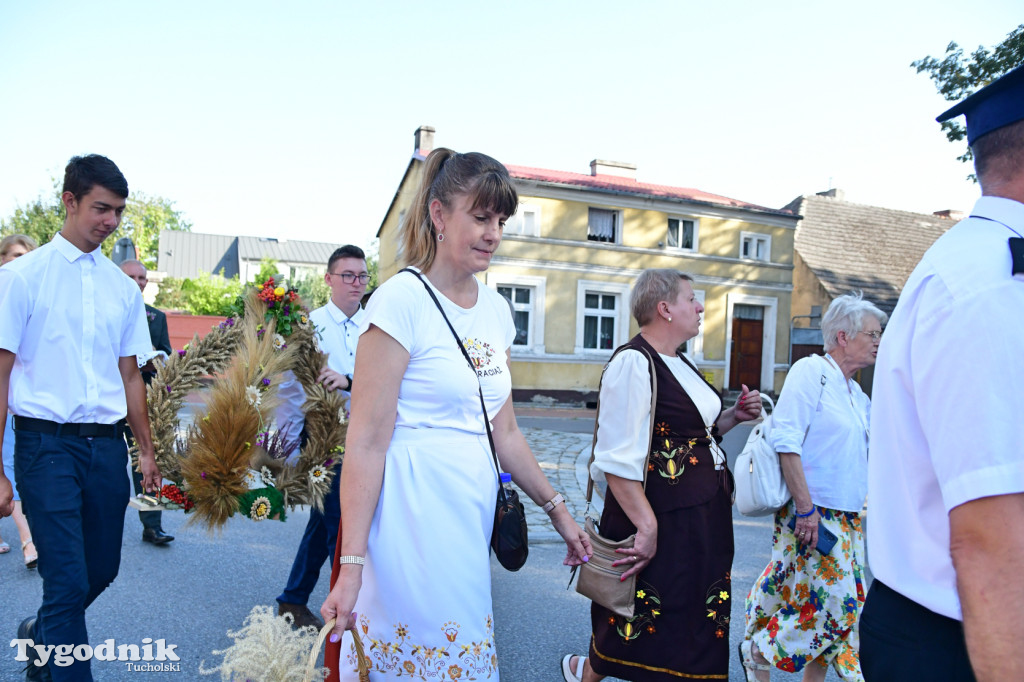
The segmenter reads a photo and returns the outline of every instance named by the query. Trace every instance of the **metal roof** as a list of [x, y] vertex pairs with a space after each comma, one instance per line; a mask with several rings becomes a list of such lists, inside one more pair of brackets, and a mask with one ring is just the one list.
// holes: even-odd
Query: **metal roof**
[[218, 273], [222, 268], [224, 276], [229, 278], [239, 274], [242, 262], [258, 262], [267, 256], [281, 263], [304, 264], [325, 267], [330, 255], [342, 244], [245, 236], [240, 237], [165, 230], [160, 233], [157, 269], [172, 277], [181, 278], [194, 278], [201, 272]]

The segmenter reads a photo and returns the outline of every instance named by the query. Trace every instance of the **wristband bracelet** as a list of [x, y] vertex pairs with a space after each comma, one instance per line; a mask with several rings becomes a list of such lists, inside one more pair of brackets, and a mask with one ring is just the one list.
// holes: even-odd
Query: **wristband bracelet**
[[558, 504], [564, 503], [564, 497], [560, 493], [556, 493], [554, 497], [542, 506], [542, 510], [546, 513], [550, 514]]
[[797, 511], [794, 506], [795, 515], [800, 518], [806, 518], [814, 514], [817, 508], [812, 504], [811, 510], [806, 513], [801, 513]]
[[339, 564], [355, 564], [361, 566], [365, 564], [365, 558], [360, 556], [350, 555], [345, 555], [338, 558]]

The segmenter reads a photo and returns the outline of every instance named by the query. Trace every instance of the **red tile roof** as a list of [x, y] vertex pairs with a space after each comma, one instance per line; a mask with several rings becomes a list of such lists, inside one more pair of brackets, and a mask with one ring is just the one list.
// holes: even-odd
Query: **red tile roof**
[[790, 211], [770, 208], [694, 189], [644, 183], [628, 178], [611, 175], [592, 175], [511, 165], [505, 165], [513, 178], [582, 188], [613, 193], [620, 193], [737, 208], [788, 216], [795, 215]]

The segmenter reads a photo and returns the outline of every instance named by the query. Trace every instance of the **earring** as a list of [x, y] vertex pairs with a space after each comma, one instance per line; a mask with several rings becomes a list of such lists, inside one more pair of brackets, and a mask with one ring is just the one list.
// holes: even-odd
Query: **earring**
[[672, 321], [672, 317], [668, 316], [670, 317], [667, 317], [667, 321], [670, 322]]
[[444, 241], [444, 237], [443, 233], [438, 233], [437, 236], [437, 240], [438, 242], [442, 242]]

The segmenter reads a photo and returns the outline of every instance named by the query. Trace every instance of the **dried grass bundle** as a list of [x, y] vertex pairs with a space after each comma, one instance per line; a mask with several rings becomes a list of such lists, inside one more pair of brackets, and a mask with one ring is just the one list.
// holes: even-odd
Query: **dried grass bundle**
[[[228, 636], [234, 639], [234, 644], [226, 649], [212, 652], [223, 657], [221, 664], [211, 669], [204, 668], [205, 661], [200, 664], [200, 672], [206, 676], [219, 672], [223, 681], [282, 682], [302, 682], [306, 679], [307, 661], [314, 646], [318, 645], [318, 631], [312, 626], [293, 629], [291, 615], [278, 617], [270, 606], [254, 606], [240, 630], [227, 632]], [[314, 671], [313, 679], [323, 680], [328, 672], [325, 667]]]
[[276, 389], [282, 373], [294, 364], [295, 349], [276, 335], [273, 320], [264, 320], [265, 309], [256, 291], [251, 291], [245, 301], [246, 311], [243, 320], [235, 325], [239, 328], [240, 340], [235, 359], [222, 380], [215, 383], [211, 389], [206, 416], [197, 422], [186, 457], [180, 463], [181, 474], [189, 496], [196, 503], [189, 523], [201, 523], [212, 529], [221, 527], [238, 509], [238, 497], [248, 491], [246, 477], [255, 457], [260, 451], [257, 441], [276, 405]]
[[[237, 347], [240, 337], [239, 330], [232, 317], [215, 327], [201, 340], [197, 333], [183, 352], [172, 353], [166, 361], [156, 360], [157, 374], [147, 390], [148, 415], [157, 462], [164, 477], [177, 482], [181, 482], [180, 456], [175, 445], [179, 423], [177, 415], [189, 393], [199, 388], [203, 377], [220, 373], [229, 365]], [[131, 453], [133, 465], [137, 466], [138, 447], [134, 444]]]

